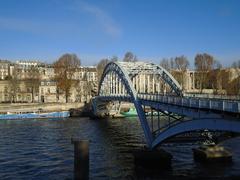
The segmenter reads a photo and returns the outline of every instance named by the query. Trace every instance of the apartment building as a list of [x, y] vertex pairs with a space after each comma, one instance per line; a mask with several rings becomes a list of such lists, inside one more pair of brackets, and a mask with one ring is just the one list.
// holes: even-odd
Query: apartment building
[[0, 80], [4, 80], [9, 76], [10, 72], [10, 62], [6, 60], [0, 60]]
[[[64, 102], [66, 101], [64, 92], [57, 87], [57, 83], [55, 80], [55, 74], [53, 65], [41, 63], [40, 61], [22, 61], [22, 60], [15, 63], [8, 61], [0, 61], [0, 102], [38, 102], [42, 103], [53, 102]], [[80, 102], [89, 101], [92, 95], [96, 94], [97, 90], [97, 76], [96, 67], [92, 66], [82, 66], [77, 69], [74, 75], [74, 81], [76, 81], [70, 90], [70, 95], [68, 99], [69, 102]], [[31, 79], [33, 75], [33, 69], [38, 71], [39, 77], [37, 80]], [[7, 77], [11, 77], [8, 80]]]

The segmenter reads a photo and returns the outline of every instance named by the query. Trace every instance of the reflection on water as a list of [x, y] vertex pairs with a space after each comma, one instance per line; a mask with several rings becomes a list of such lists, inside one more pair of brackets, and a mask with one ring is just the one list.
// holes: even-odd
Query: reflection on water
[[[145, 142], [140, 124], [136, 118], [122, 119], [98, 120], [90, 120], [87, 118], [72, 118], [64, 120], [16, 120], [0, 121], [0, 179], [30, 179], [73, 179], [73, 146], [71, 143], [71, 136], [77, 136], [81, 138], [90, 140], [90, 175], [91, 179], [129, 179], [139, 177], [136, 173], [133, 162], [132, 150], [142, 148]], [[224, 145], [233, 151], [233, 163], [229, 165], [206, 165], [195, 163], [192, 157], [192, 148], [197, 145], [187, 144], [164, 144], [163, 148], [173, 154], [172, 169], [168, 171], [163, 171], [158, 173], [153, 176], [149, 175], [144, 175], [150, 179], [176, 179], [188, 177], [193, 178], [210, 178], [215, 179], [226, 177], [230, 178], [235, 177], [236, 179], [240, 178], [240, 137], [226, 141]]]

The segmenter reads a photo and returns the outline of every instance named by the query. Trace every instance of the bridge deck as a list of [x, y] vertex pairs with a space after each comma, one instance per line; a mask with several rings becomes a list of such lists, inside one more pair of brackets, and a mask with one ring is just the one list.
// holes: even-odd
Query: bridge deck
[[174, 105], [191, 108], [195, 108], [205, 110], [214, 110], [222, 112], [236, 113], [240, 113], [240, 102], [238, 101], [225, 100], [217, 99], [198, 98], [192, 97], [183, 97], [171, 96], [167, 96], [156, 94], [138, 94], [138, 98], [142, 100], [146, 100], [151, 101]]
[[[218, 99], [214, 99], [198, 97], [192, 97], [186, 96], [182, 90], [182, 88], [173, 76], [166, 70], [162, 67], [151, 63], [139, 62], [130, 63], [128, 62], [109, 62], [106, 66], [100, 80], [99, 87], [99, 94], [93, 101], [93, 109], [96, 114], [99, 107], [100, 108], [100, 102], [104, 101], [104, 105], [108, 105], [105, 102], [112, 101], [125, 101], [132, 102], [136, 108], [141, 126], [142, 126], [148, 147], [153, 148], [155, 147], [165, 139], [184, 132], [202, 130], [206, 129], [223, 131], [240, 132], [240, 101], [235, 100]], [[149, 126], [148, 120], [144, 111], [144, 106], [148, 106], [161, 112], [166, 114], [170, 119], [173, 113], [182, 116], [182, 119], [189, 119], [189, 121], [182, 121], [179, 123], [173, 125], [169, 124], [169, 126], [155, 137], [154, 129]], [[153, 94], [157, 92], [165, 92], [165, 94]], [[176, 96], [172, 96], [166, 93], [174, 93]]]
[[[231, 113], [238, 114], [240, 113], [240, 102], [238, 101], [215, 99], [200, 98], [190, 97], [167, 96], [158, 94], [138, 94], [137, 96], [139, 100], [144, 101], [159, 103], [167, 105], [172, 105], [187, 108], [195, 109], [199, 109], [203, 111], [207, 111], [211, 110], [217, 112], [221, 115], [221, 112]], [[109, 96], [102, 96], [98, 97], [100, 98], [107, 101], [111, 100], [124, 101], [131, 102], [131, 97], [128, 95], [121, 95], [113, 94]]]

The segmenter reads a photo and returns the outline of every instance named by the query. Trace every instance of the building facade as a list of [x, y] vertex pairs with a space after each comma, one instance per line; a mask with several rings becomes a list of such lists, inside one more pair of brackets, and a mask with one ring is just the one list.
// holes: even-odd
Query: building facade
[[[57, 86], [57, 82], [55, 80], [55, 76], [54, 67], [50, 64], [44, 64], [38, 61], [17, 61], [16, 63], [12, 63], [9, 61], [0, 61], [0, 102], [29, 102], [41, 103], [60, 102], [65, 102], [66, 100], [64, 92]], [[97, 93], [97, 74], [96, 67], [92, 66], [80, 66], [76, 71], [73, 78], [74, 82], [70, 90], [70, 94], [68, 98], [68, 102], [80, 102], [89, 101], [93, 95]]]
[[6, 60], [0, 60], [0, 80], [5, 80], [10, 74], [10, 62]]
[[[4, 60], [0, 60], [0, 102], [29, 102], [41, 103], [62, 102], [66, 102], [65, 92], [59, 88], [55, 79], [55, 74], [53, 65], [49, 64], [44, 64], [38, 61], [18, 61], [14, 63]], [[97, 94], [98, 84], [97, 70], [95, 66], [79, 66], [75, 72], [72, 79], [74, 83], [72, 84], [68, 98], [68, 102], [83, 102], [88, 101]], [[233, 88], [237, 89], [233, 93], [239, 92], [240, 80], [240, 69], [228, 68], [222, 69], [216, 73], [213, 80], [217, 82], [214, 88], [210, 77], [208, 84], [207, 82], [201, 93], [209, 93], [211, 94], [215, 92], [222, 94], [228, 93], [229, 83], [234, 82]], [[162, 78], [156, 79], [150, 74], [140, 74], [132, 79], [134, 87], [139, 93], [161, 93], [168, 92], [167, 86], [160, 80]], [[176, 71], [172, 71], [173, 76], [177, 79], [182, 87], [184, 92], [189, 93], [200, 93], [200, 85], [198, 72], [191, 70], [186, 70], [183, 74], [179, 74], [180, 72]]]

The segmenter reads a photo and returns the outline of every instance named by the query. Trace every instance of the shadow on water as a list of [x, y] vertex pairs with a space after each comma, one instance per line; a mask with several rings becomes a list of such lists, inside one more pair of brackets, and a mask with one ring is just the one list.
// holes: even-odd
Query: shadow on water
[[[133, 152], [136, 150], [142, 150], [145, 144], [142, 130], [139, 123], [137, 119], [131, 119], [112, 119], [98, 120], [102, 122], [98, 124], [98, 128], [102, 135], [103, 135], [103, 139], [108, 139], [108, 145], [112, 149], [107, 151], [113, 151], [117, 157], [114, 163], [121, 164], [122, 167], [130, 167], [122, 170], [125, 172], [121, 174], [120, 177], [135, 178], [139, 179], [143, 178], [152, 179], [183, 179], [190, 178], [188, 179], [210, 178], [220, 179], [225, 178], [229, 168], [231, 169], [232, 165], [227, 165], [215, 164], [213, 169], [212, 165], [208, 166], [208, 164], [198, 164], [194, 162], [192, 155], [192, 150], [191, 150], [194, 145], [186, 143], [178, 145], [172, 144], [163, 145], [164, 149], [173, 154], [174, 158], [173, 161], [173, 165], [171, 168], [167, 167], [163, 167], [149, 168], [136, 166], [134, 163], [134, 159]], [[113, 170], [110, 174], [115, 172]]]
[[133, 151], [142, 149], [145, 144], [142, 129], [139, 122], [136, 118], [123, 119], [90, 120], [87, 118], [68, 118], [70, 119], [56, 121], [48, 120], [32, 120], [10, 121], [0, 121], [0, 179], [14, 179], [18, 176], [18, 179], [73, 179], [73, 147], [71, 143], [71, 137], [76, 136], [80, 138], [90, 140], [90, 179], [224, 179], [236, 179], [240, 178], [240, 138], [231, 139], [223, 143], [223, 145], [233, 151], [233, 163], [227, 166], [219, 164], [212, 165], [206, 164], [201, 164], [194, 162], [192, 155], [192, 148], [197, 145], [187, 143], [177, 144], [162, 144], [162, 148], [173, 155], [172, 164], [172, 168], [168, 169], [158, 167], [154, 170], [153, 168], [137, 168], [134, 163]]

